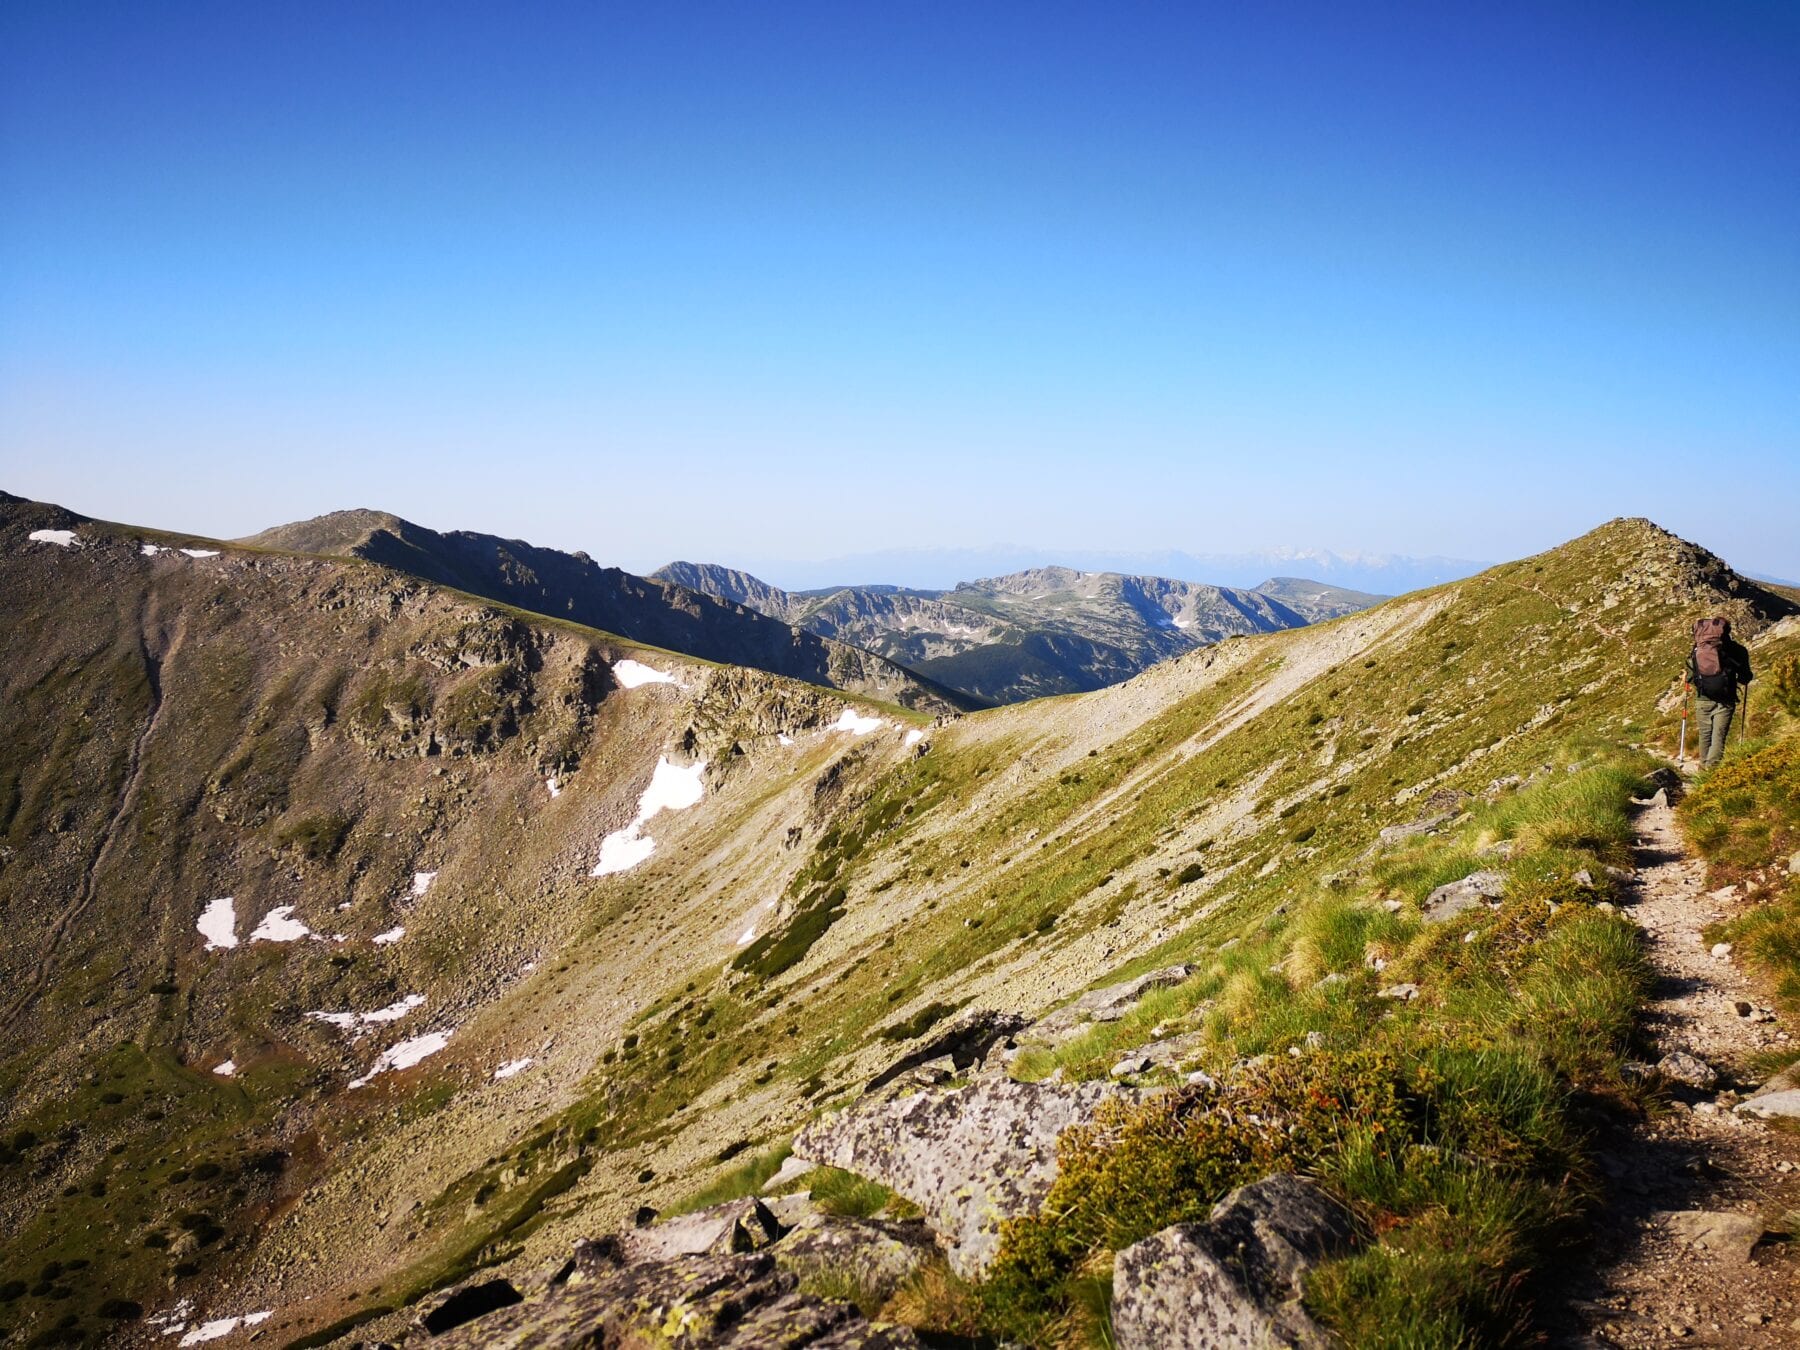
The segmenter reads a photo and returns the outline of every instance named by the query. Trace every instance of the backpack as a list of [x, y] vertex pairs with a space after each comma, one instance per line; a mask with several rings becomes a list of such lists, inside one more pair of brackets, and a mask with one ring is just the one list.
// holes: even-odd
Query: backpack
[[1735, 680], [1725, 665], [1723, 646], [1729, 639], [1730, 621], [1721, 617], [1709, 617], [1697, 621], [1694, 628], [1693, 663], [1697, 678], [1696, 687], [1709, 698], [1719, 699], [1735, 693]]

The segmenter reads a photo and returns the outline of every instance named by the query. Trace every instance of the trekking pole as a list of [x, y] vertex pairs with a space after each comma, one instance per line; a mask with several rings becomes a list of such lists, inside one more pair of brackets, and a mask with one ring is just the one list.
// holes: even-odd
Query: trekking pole
[[1688, 695], [1689, 687], [1684, 684], [1683, 695], [1679, 706], [1680, 728], [1680, 734], [1678, 754], [1678, 765], [1685, 765], [1685, 747], [1688, 723]]

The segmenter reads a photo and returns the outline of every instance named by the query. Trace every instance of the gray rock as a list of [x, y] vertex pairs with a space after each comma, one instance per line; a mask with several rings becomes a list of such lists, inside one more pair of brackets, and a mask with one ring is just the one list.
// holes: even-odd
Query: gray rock
[[1226, 1195], [1206, 1223], [1174, 1225], [1117, 1254], [1114, 1265], [1113, 1328], [1118, 1350], [1221, 1350], [1226, 1347], [1296, 1346], [1323, 1349], [1331, 1340], [1300, 1305], [1304, 1277], [1315, 1263], [1346, 1250], [1355, 1239], [1354, 1222], [1346, 1209], [1311, 1183], [1288, 1174], [1278, 1174]]
[[1146, 1055], [1129, 1055], [1111, 1066], [1109, 1072], [1111, 1077], [1116, 1078], [1129, 1077], [1147, 1072], [1152, 1066], [1152, 1060]]
[[904, 1055], [874, 1077], [867, 1086], [867, 1090], [874, 1091], [934, 1061], [948, 1058], [953, 1072], [962, 1072], [983, 1064], [994, 1049], [1010, 1045], [1015, 1035], [1030, 1025], [1030, 1019], [1020, 1014], [991, 1010], [981, 1010], [964, 1017], [951, 1027], [932, 1036], [920, 1046]]
[[884, 1100], [869, 1099], [807, 1125], [794, 1140], [794, 1153], [822, 1165], [837, 1167], [882, 1183], [919, 1206], [946, 1247], [953, 1270], [966, 1277], [980, 1274], [994, 1258], [1001, 1221], [1035, 1212], [1056, 1174], [1056, 1140], [1066, 1127], [1090, 1119], [1101, 1103], [1116, 1096], [1135, 1100], [1138, 1094], [1110, 1082], [1026, 1083], [994, 1078], [945, 1092], [926, 1092]]
[[776, 1191], [816, 1169], [817, 1165], [800, 1158], [789, 1156], [777, 1171], [761, 1188], [764, 1194]]
[[1800, 1089], [1789, 1089], [1781, 1091], [1760, 1094], [1746, 1100], [1734, 1108], [1737, 1113], [1765, 1119], [1800, 1119]]
[[1789, 857], [1787, 864], [1787, 872], [1791, 875], [1800, 875], [1800, 851]]
[[1663, 808], [1669, 806], [1669, 796], [1667, 790], [1660, 787], [1649, 800], [1649, 805], [1653, 808]]
[[1195, 967], [1183, 964], [1164, 968], [1084, 994], [1073, 1002], [1041, 1019], [1030, 1028], [1030, 1038], [1056, 1040], [1065, 1038], [1086, 1023], [1121, 1020], [1149, 991], [1176, 986], [1192, 976]]
[[1714, 1069], [1696, 1056], [1683, 1051], [1676, 1051], [1666, 1055], [1657, 1063], [1656, 1068], [1664, 1077], [1703, 1091], [1709, 1091], [1717, 1085], [1718, 1075]]
[[1688, 1244], [1740, 1261], [1747, 1261], [1753, 1249], [1766, 1232], [1762, 1221], [1753, 1217], [1729, 1212], [1699, 1211], [1669, 1212], [1661, 1216], [1670, 1232]]
[[822, 1276], [848, 1278], [876, 1299], [884, 1301], [939, 1251], [928, 1227], [920, 1221], [894, 1222], [813, 1214], [804, 1219], [772, 1249], [777, 1265], [800, 1276], [803, 1281]]
[[782, 1227], [762, 1200], [752, 1198], [723, 1204], [620, 1234], [616, 1239], [620, 1256], [625, 1262], [666, 1261], [677, 1257], [757, 1251], [780, 1237]]
[[910, 1350], [920, 1344], [910, 1329], [871, 1323], [851, 1304], [824, 1300], [798, 1292], [796, 1275], [778, 1269], [769, 1252], [751, 1254], [696, 1256], [605, 1269], [599, 1262], [591, 1275], [556, 1286], [542, 1296], [493, 1312], [430, 1342], [435, 1350], [586, 1350], [592, 1347], [668, 1345], [690, 1350]]
[[1417, 998], [1420, 993], [1420, 988], [1414, 983], [1401, 983], [1384, 988], [1378, 991], [1377, 997], [1405, 1001], [1410, 1001]]
[[1427, 834], [1455, 818], [1457, 811], [1441, 811], [1408, 823], [1383, 828], [1378, 834], [1379, 844], [1393, 844], [1415, 836]]
[[1421, 918], [1428, 923], [1443, 922], [1473, 910], [1486, 907], [1490, 901], [1498, 901], [1504, 894], [1506, 881], [1502, 873], [1484, 868], [1457, 881], [1445, 884], [1432, 891], [1421, 907]]

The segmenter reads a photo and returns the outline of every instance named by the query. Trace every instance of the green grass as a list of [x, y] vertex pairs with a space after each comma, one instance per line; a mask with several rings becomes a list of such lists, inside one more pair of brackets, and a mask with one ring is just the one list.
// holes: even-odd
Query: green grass
[[[1083, 1284], [1113, 1252], [1173, 1222], [1204, 1217], [1226, 1189], [1284, 1167], [1314, 1175], [1353, 1206], [1370, 1238], [1354, 1255], [1321, 1267], [1308, 1293], [1312, 1309], [1352, 1345], [1433, 1346], [1524, 1343], [1532, 1333], [1523, 1290], [1569, 1238], [1592, 1193], [1580, 1102], [1631, 1093], [1622, 1072], [1651, 976], [1633, 925], [1595, 906], [1608, 895], [1602, 867], [1630, 836], [1624, 808], [1648, 762], [1625, 752], [1587, 749], [1591, 762], [1475, 810], [1450, 834], [1414, 842], [1372, 862], [1360, 889], [1311, 895], [1286, 920], [1213, 955], [1187, 983], [1152, 994], [1120, 1022], [1100, 1025], [1055, 1050], [1020, 1057], [1020, 1072], [1097, 1075], [1159, 1023], [1203, 1029], [1203, 1056], [1227, 1087], [1182, 1089], [1063, 1136], [1059, 1176], [1040, 1216], [1007, 1225], [1000, 1258], [980, 1294], [988, 1330], [1032, 1344], [1093, 1343]], [[1421, 925], [1410, 903], [1485, 861], [1508, 875], [1504, 905], [1445, 925]], [[1415, 981], [1423, 995], [1410, 1005], [1376, 997], [1383, 983]], [[1510, 860], [1478, 859], [1477, 846], [1498, 836], [1516, 840]], [[1378, 902], [1403, 896], [1399, 913]]]

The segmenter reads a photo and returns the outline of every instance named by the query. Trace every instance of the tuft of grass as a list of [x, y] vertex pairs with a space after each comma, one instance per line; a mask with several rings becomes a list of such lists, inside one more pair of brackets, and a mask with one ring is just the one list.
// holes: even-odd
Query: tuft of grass
[[733, 1167], [712, 1182], [671, 1205], [665, 1212], [670, 1215], [686, 1214], [757, 1194], [776, 1173], [791, 1154], [790, 1144], [784, 1143], [756, 1155]]

